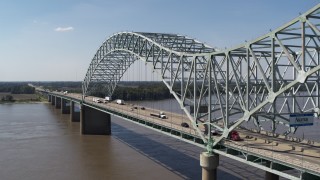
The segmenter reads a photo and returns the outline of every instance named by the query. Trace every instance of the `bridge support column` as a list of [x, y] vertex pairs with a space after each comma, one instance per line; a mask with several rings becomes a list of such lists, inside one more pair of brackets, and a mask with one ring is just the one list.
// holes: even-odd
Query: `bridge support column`
[[61, 110], [62, 114], [69, 114], [70, 112], [70, 102], [68, 100], [61, 98]]
[[111, 133], [111, 118], [110, 114], [91, 108], [87, 106], [82, 105], [81, 107], [80, 114], [80, 124], [81, 122], [80, 128], [81, 134], [101, 135], [110, 135]]
[[217, 168], [219, 164], [219, 155], [217, 154], [210, 154], [206, 152], [202, 152], [200, 155], [200, 165], [202, 168], [202, 180], [217, 180]]
[[51, 104], [54, 105], [55, 105], [56, 99], [56, 97], [52, 95], [51, 96]]
[[70, 121], [73, 122], [80, 122], [80, 111], [76, 111], [75, 108], [75, 102], [71, 101], [70, 102]]
[[48, 102], [49, 102], [53, 101], [51, 100], [52, 96], [48, 94]]
[[266, 171], [265, 178], [265, 180], [279, 180], [279, 175], [271, 173], [271, 172]]
[[61, 98], [56, 96], [55, 99], [55, 105], [56, 109], [60, 109], [61, 107]]

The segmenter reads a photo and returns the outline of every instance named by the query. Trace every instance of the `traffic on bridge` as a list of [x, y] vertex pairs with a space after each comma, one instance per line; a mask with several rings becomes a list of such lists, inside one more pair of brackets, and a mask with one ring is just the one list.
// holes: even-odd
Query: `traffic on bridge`
[[[319, 143], [308, 139], [290, 138], [289, 134], [294, 134], [302, 126], [312, 125], [314, 121], [318, 121], [320, 113], [320, 56], [319, 52], [320, 36], [319, 24], [320, 3], [298, 17], [278, 28], [260, 37], [229, 49], [220, 50], [209, 46], [194, 39], [178, 34], [139, 32], [122, 32], [114, 34], [102, 44], [92, 59], [82, 84], [82, 94], [76, 94], [53, 92], [49, 92], [38, 87], [37, 90], [48, 95], [50, 101], [64, 109], [66, 101], [81, 103], [80, 123], [83, 134], [111, 134], [110, 115], [114, 115], [204, 148], [205, 152], [199, 155], [203, 179], [211, 179], [216, 177], [216, 170], [219, 164], [219, 154], [251, 165], [266, 171], [266, 179], [279, 179], [279, 176], [291, 179], [311, 179], [320, 177], [320, 166]], [[150, 70], [158, 75], [178, 103], [184, 114], [169, 113], [147, 107], [140, 107], [127, 103], [122, 100], [114, 101], [106, 99], [104, 104], [102, 99], [89, 95], [93, 91], [100, 88], [107, 97], [111, 98], [118, 84], [136, 61], [143, 61]], [[252, 128], [247, 127], [242, 124], [252, 124]], [[264, 124], [270, 126], [270, 130], [265, 129]]]
[[[235, 129], [239, 134], [240, 139], [226, 139], [220, 143], [218, 148], [214, 150], [219, 154], [245, 162], [256, 165], [267, 163], [268, 161], [272, 160], [273, 165], [278, 164], [286, 164], [281, 166], [281, 168], [286, 170], [299, 169], [301, 168], [310, 170], [314, 172], [320, 172], [320, 154], [319, 156], [320, 143], [315, 142], [301, 141], [289, 139], [284, 136], [273, 137], [266, 132], [254, 132], [248, 129], [240, 128]], [[189, 118], [184, 115], [171, 112], [163, 112], [162, 110], [154, 109], [147, 107], [138, 106], [134, 104], [124, 102], [120, 103], [116, 100], [106, 101], [98, 97], [88, 96], [82, 102], [82, 94], [66, 93], [60, 92], [52, 92], [48, 93], [50, 101], [54, 98], [59, 98], [74, 102], [81, 103], [85, 106], [120, 117], [134, 123], [150, 128], [179, 139], [198, 146], [203, 147], [204, 145], [199, 136], [193, 127], [184, 127], [182, 123]], [[166, 114], [165, 118], [153, 116], [153, 114], [161, 114]], [[200, 128], [203, 133], [206, 129], [205, 126], [201, 126]], [[212, 132], [213, 138], [218, 138], [217, 134]], [[45, 92], [44, 90], [38, 89], [38, 91]], [[63, 101], [59, 99], [60, 103]], [[60, 107], [63, 107], [62, 103]]]

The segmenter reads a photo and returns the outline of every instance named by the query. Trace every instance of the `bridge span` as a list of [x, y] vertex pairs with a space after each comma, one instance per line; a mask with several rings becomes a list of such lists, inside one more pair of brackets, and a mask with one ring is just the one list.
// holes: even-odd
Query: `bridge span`
[[[277, 179], [281, 176], [291, 179], [312, 179], [320, 177], [319, 163], [319, 145], [310, 141], [293, 142], [287, 140], [289, 134], [293, 134], [300, 128], [290, 122], [293, 116], [320, 116], [320, 3], [306, 12], [280, 27], [262, 36], [232, 48], [222, 50], [211, 47], [194, 39], [178, 34], [139, 32], [120, 32], [109, 37], [100, 47], [92, 59], [82, 84], [82, 95], [70, 94], [64, 95], [59, 93], [47, 92], [53, 103], [67, 114], [65, 100], [81, 103], [81, 132], [85, 134], [110, 134], [110, 114], [118, 116], [141, 125], [205, 148], [207, 150], [199, 156], [203, 179], [215, 179], [220, 155], [226, 156], [259, 168], [266, 171], [266, 179]], [[121, 106], [112, 103], [104, 104], [93, 103], [88, 97], [90, 93], [99, 89], [101, 93], [111, 97], [119, 82], [127, 71], [137, 61], [143, 61], [150, 70], [158, 74], [162, 81], [179, 104], [185, 115], [173, 114], [169, 121], [151, 118], [149, 113], [157, 110], [131, 111], [130, 106], [125, 105]], [[238, 130], [245, 139], [237, 142], [227, 140], [229, 135], [234, 130]], [[179, 125], [179, 119], [185, 119], [190, 122], [191, 128], [184, 128]], [[243, 123], [251, 123], [256, 127], [252, 131], [241, 128]], [[271, 130], [264, 134], [255, 132], [267, 132], [262, 124], [267, 123]], [[216, 136], [212, 135], [211, 130], [218, 130], [223, 132]], [[276, 133], [279, 127], [284, 128], [286, 132]]]
[[[236, 128], [243, 140], [241, 141], [233, 141], [225, 139], [218, 144], [214, 151], [217, 154], [228, 157], [272, 173], [273, 174], [266, 173], [266, 177], [273, 179], [282, 176], [291, 179], [316, 179], [320, 177], [320, 143], [307, 141], [302, 141], [289, 139], [283, 136], [273, 137], [270, 134], [261, 132], [260, 133], [241, 128]], [[48, 100], [57, 108], [61, 109], [61, 113], [70, 113], [70, 120], [73, 122], [81, 122], [81, 134], [90, 134], [111, 135], [110, 115], [116, 116], [162, 133], [200, 147], [205, 147], [204, 143], [193, 127], [181, 127], [181, 121], [189, 118], [185, 115], [166, 111], [167, 119], [162, 119], [150, 116], [150, 113], [158, 113], [160, 110], [147, 107], [143, 110], [140, 108], [135, 109], [133, 104], [128, 104], [120, 105], [114, 102], [102, 103], [98, 103], [91, 100], [96, 97], [89, 96], [84, 100], [82, 100], [82, 94], [77, 94], [71, 93], [67, 94], [56, 92], [47, 92], [38, 88], [37, 90], [48, 95]], [[78, 115], [74, 111], [74, 103], [81, 104], [81, 109]], [[202, 126], [200, 128], [203, 132], [206, 128]], [[215, 161], [218, 167], [218, 158]]]

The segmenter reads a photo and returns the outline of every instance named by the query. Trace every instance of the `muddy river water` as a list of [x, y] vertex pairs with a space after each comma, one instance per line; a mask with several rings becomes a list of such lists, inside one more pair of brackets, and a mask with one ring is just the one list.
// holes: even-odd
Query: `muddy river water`
[[[51, 105], [46, 103], [40, 103], [38, 104], [0, 104], [0, 179], [9, 180], [40, 180], [44, 179], [49, 180], [65, 179], [71, 180], [88, 179], [115, 180], [120, 179], [154, 180], [197, 179], [201, 179], [201, 169], [199, 165], [199, 154], [203, 149], [172, 138], [151, 130], [114, 117], [112, 117], [112, 136], [80, 135], [79, 130], [79, 123], [71, 123], [69, 120], [69, 115], [63, 115]], [[264, 172], [262, 171], [220, 156], [220, 165], [218, 171], [218, 179], [264, 179]]]

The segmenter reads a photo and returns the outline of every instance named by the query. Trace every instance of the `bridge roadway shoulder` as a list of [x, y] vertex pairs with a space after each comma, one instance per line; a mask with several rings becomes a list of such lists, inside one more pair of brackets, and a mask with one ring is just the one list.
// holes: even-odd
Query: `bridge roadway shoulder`
[[264, 146], [268, 146], [267, 144], [272, 147], [279, 146], [275, 148], [278, 149], [282, 151], [288, 151], [289, 153], [293, 153], [298, 154], [302, 152], [303, 154], [311, 157], [320, 158], [320, 153], [319, 155], [320, 148], [319, 146], [311, 145], [299, 142], [291, 141], [286, 139], [275, 137], [270, 136], [263, 134], [261, 134], [239, 129], [240, 135], [243, 137], [249, 137], [251, 138], [246, 140], [249, 141], [255, 140], [257, 143], [261, 141], [265, 143], [266, 145]]
[[[244, 139], [244, 141], [238, 142], [225, 143], [232, 146], [232, 143], [235, 143], [242, 146], [247, 148], [241, 148], [244, 150], [251, 151], [259, 154], [266, 157], [270, 157], [275, 159], [279, 159], [287, 163], [295, 165], [300, 165], [304, 163], [306, 165], [303, 167], [308, 167], [320, 172], [319, 164], [320, 161], [319, 154], [314, 153], [309, 157], [304, 155], [308, 153], [301, 152], [297, 152], [298, 149], [292, 150], [291, 147], [293, 142], [288, 141], [282, 142], [282, 139], [276, 139], [281, 141], [278, 146], [273, 145], [275, 144], [262, 143], [258, 143]], [[174, 115], [180, 118], [173, 118], [169, 116], [165, 121], [161, 120], [158, 118], [150, 118], [149, 112], [153, 112], [158, 110], [140, 110], [136, 112], [132, 112], [130, 106], [123, 105], [119, 105], [114, 103], [109, 103], [107, 104], [99, 104], [99, 106], [104, 107], [110, 108], [114, 110], [118, 109], [117, 110], [123, 113], [133, 114], [136, 113], [138, 117], [148, 119], [151, 121], [161, 123], [161, 124], [173, 127], [183, 131], [180, 125], [181, 119], [187, 119], [180, 116], [183, 115]], [[254, 135], [262, 142], [265, 136], [258, 134]], [[191, 128], [190, 128], [188, 133], [196, 135], [196, 132]], [[245, 132], [241, 129], [242, 137], [245, 137]], [[304, 156], [303, 162], [299, 160], [301, 160], [300, 156]], [[310, 163], [316, 165], [311, 167]], [[169, 113], [168, 115], [175, 114], [173, 113]], [[278, 158], [281, 156], [282, 158]]]

